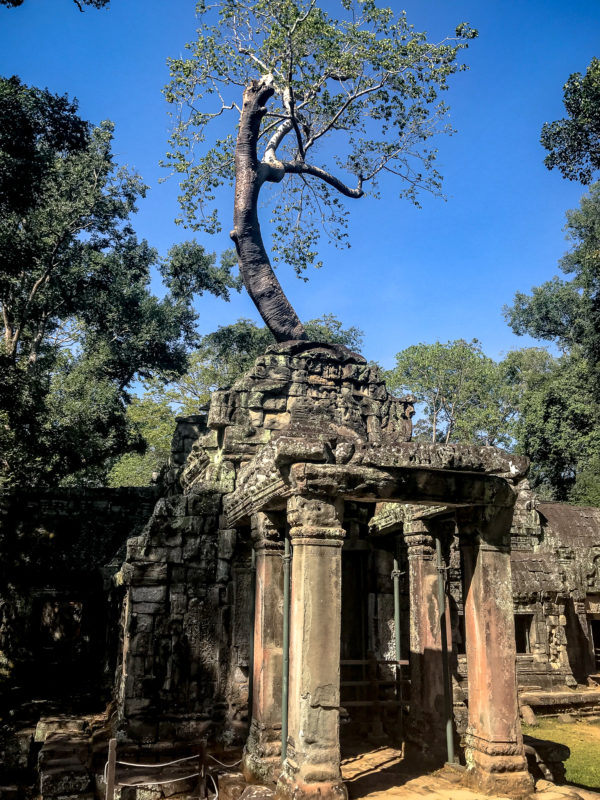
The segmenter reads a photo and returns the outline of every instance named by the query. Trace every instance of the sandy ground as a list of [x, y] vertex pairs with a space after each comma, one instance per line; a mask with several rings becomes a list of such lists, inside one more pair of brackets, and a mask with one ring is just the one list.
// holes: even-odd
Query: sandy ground
[[[380, 746], [364, 752], [350, 753], [342, 762], [342, 773], [347, 785], [351, 800], [391, 800], [417, 798], [428, 796], [429, 800], [483, 800], [485, 796], [463, 787], [461, 774], [450, 769], [445, 769], [426, 775], [415, 775], [416, 770], [404, 761], [400, 751], [388, 746]], [[539, 781], [536, 787], [535, 797], [544, 800], [600, 800], [600, 793], [593, 792], [569, 786], [557, 786], [546, 781]]]

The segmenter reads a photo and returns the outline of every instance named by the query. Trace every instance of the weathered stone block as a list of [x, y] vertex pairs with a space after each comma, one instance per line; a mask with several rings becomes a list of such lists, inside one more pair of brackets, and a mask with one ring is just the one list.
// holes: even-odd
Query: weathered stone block
[[136, 586], [142, 584], [146, 586], [152, 585], [165, 584], [168, 579], [168, 568], [167, 564], [153, 562], [148, 564], [138, 563], [132, 566], [132, 572], [130, 581], [132, 585]]
[[264, 426], [266, 430], [281, 430], [289, 425], [291, 418], [290, 413], [285, 412], [283, 413], [265, 413]]
[[153, 586], [149, 587], [143, 586], [134, 586], [131, 590], [131, 598], [133, 603], [149, 603], [156, 604], [165, 602], [167, 594], [167, 586]]

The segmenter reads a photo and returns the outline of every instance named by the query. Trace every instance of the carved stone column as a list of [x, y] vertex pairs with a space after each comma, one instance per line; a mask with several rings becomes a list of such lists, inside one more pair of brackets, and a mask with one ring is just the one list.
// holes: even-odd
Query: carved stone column
[[284, 520], [272, 514], [258, 513], [252, 517], [252, 535], [256, 556], [256, 586], [253, 677], [253, 703], [251, 723], [243, 759], [243, 772], [246, 780], [252, 783], [275, 783], [281, 770], [281, 730], [283, 603], [283, 540]]
[[303, 800], [318, 798], [322, 800], [347, 800], [347, 791], [341, 779], [339, 733], [340, 636], [341, 626], [341, 562], [343, 501], [320, 496], [294, 496], [288, 500], [288, 520], [293, 551], [290, 626], [291, 637], [290, 648], [289, 727], [287, 756], [277, 790], [279, 796]]
[[465, 621], [468, 676], [468, 726], [466, 738], [466, 759], [473, 786], [484, 793], [513, 797], [524, 797], [533, 791], [533, 784], [527, 768], [520, 725], [517, 695], [516, 660], [510, 556], [510, 531], [512, 516], [512, 508], [493, 509], [489, 508], [466, 517], [462, 514], [457, 515], [463, 555], [465, 591]]
[[406, 522], [404, 536], [408, 551], [410, 618], [410, 712], [407, 733], [408, 741], [422, 754], [432, 759], [444, 761], [446, 750], [444, 712], [444, 695], [440, 617], [437, 590], [437, 573], [434, 538], [428, 524], [421, 520]]

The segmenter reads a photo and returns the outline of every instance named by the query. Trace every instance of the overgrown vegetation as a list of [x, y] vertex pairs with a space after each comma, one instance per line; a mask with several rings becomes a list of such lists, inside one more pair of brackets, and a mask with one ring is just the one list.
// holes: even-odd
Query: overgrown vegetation
[[[75, 101], [24, 84], [16, 77], [0, 80], [0, 385], [0, 484], [51, 484], [78, 474], [85, 480], [104, 480], [107, 462], [127, 451], [144, 449], [144, 441], [126, 413], [132, 381], [165, 373], [180, 374], [186, 369], [188, 349], [197, 342], [193, 296], [208, 292], [226, 299], [237, 284], [231, 274], [232, 258], [225, 258], [220, 265], [196, 241], [174, 246], [162, 260], [146, 241], [138, 241], [129, 220], [147, 189], [137, 174], [116, 164], [111, 151], [113, 127], [108, 121], [95, 128], [79, 117]], [[149, 291], [151, 268], [160, 270], [166, 292], [161, 300]]]

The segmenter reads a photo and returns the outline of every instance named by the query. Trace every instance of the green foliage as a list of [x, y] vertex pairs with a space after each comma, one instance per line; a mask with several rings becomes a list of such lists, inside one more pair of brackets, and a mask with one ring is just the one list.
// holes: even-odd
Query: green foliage
[[556, 359], [543, 348], [527, 348], [510, 352], [502, 361], [496, 362], [484, 355], [477, 340], [415, 345], [396, 355], [397, 365], [387, 376], [389, 387], [400, 393], [411, 393], [425, 406], [415, 424], [415, 439], [429, 441], [474, 443], [507, 447], [531, 459], [530, 482], [540, 495], [549, 499], [596, 505], [600, 500], [600, 408], [593, 395], [588, 365], [577, 349]]
[[[79, 11], [83, 12], [84, 10], [83, 6], [88, 6], [96, 8], [108, 7], [110, 0], [73, 0], [74, 4], [78, 7]], [[22, 6], [25, 0], [0, 0], [0, 6], [5, 6], [11, 8]]]
[[437, 442], [458, 442], [508, 446], [512, 444], [513, 425], [516, 412], [513, 400], [513, 391], [507, 382], [504, 367], [485, 356], [478, 341], [455, 340], [446, 343], [420, 344], [412, 346], [396, 355], [396, 366], [387, 376], [388, 386], [397, 392], [413, 394], [419, 403], [424, 403], [423, 417], [415, 423], [415, 438]]
[[545, 159], [546, 166], [550, 169], [557, 167], [565, 178], [579, 181], [584, 184], [589, 184], [600, 167], [600, 59], [593, 58], [584, 76], [579, 73], [572, 74], [564, 86], [564, 103], [568, 118], [544, 124], [541, 136], [541, 143], [549, 152]]
[[577, 350], [555, 359], [544, 351], [530, 349], [511, 353], [507, 359], [510, 379], [520, 387], [518, 399], [519, 415], [515, 430], [518, 451], [531, 459], [530, 481], [539, 493], [552, 499], [593, 505], [597, 504], [599, 483], [597, 471], [594, 484], [594, 472], [600, 457], [600, 409], [593, 396], [588, 366]]
[[[138, 242], [128, 219], [146, 188], [137, 175], [115, 165], [111, 151], [112, 124], [104, 123], [96, 129], [77, 117], [75, 104], [12, 79], [0, 79], [0, 98], [4, 101], [0, 121], [0, 163], [3, 167], [0, 212], [0, 304], [2, 315], [0, 354], [0, 443], [2, 447], [1, 482], [55, 482], [76, 471], [88, 474], [104, 461], [142, 443], [126, 416], [127, 388], [135, 378], [150, 378], [158, 372], [181, 373], [186, 367], [186, 352], [197, 340], [191, 294], [207, 291], [227, 299], [229, 290], [237, 285], [231, 276], [231, 256], [220, 265], [196, 243], [177, 245], [163, 262], [146, 242]], [[170, 291], [160, 300], [149, 292], [150, 269], [157, 264]]]
[[[441, 179], [434, 167], [435, 153], [428, 145], [434, 133], [451, 131], [444, 120], [447, 109], [438, 97], [448, 86], [449, 77], [465, 68], [457, 62], [458, 54], [476, 34], [466, 23], [457, 27], [455, 36], [435, 45], [410, 25], [405, 16], [377, 6], [373, 0], [342, 0], [337, 20], [314, 3], [300, 0], [228, 0], [217, 7], [198, 2], [198, 39], [187, 45], [188, 57], [170, 59], [171, 81], [165, 91], [167, 100], [176, 107], [175, 124], [165, 164], [181, 177], [182, 224], [214, 233], [221, 225], [215, 204], [217, 187], [233, 183], [236, 142], [233, 133], [241, 111], [242, 91], [255, 79], [268, 79], [274, 94], [260, 123], [259, 140], [264, 179], [278, 183], [279, 197], [273, 198], [274, 258], [292, 264], [298, 273], [317, 261], [318, 239], [323, 232], [336, 244], [346, 246], [348, 214], [343, 197], [360, 197], [368, 186], [376, 194], [379, 178], [387, 175], [399, 180], [401, 194], [416, 202], [419, 189], [440, 193]], [[207, 127], [219, 117], [233, 113], [235, 119], [216, 128], [213, 140], [207, 138]], [[331, 166], [343, 177], [334, 177]]]
[[165, 399], [157, 400], [148, 393], [141, 398], [134, 397], [127, 409], [127, 419], [137, 430], [144, 441], [146, 448], [143, 453], [127, 453], [118, 460], [108, 475], [108, 486], [144, 486], [149, 484], [154, 476], [168, 460], [175, 426], [175, 414]]

